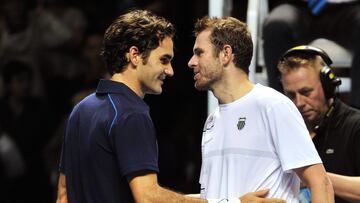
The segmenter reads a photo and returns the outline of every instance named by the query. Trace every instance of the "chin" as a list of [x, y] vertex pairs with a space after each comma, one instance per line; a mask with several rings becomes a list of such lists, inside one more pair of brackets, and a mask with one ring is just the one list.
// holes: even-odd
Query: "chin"
[[156, 95], [161, 94], [163, 90], [161, 85], [159, 84], [152, 84], [154, 85], [149, 85], [145, 87], [145, 90], [146, 94], [152, 94]]
[[160, 89], [154, 89], [150, 91], [149, 90], [149, 94], [151, 94], [158, 95], [162, 93], [162, 88], [158, 88]]
[[317, 120], [315, 116], [314, 115], [310, 115], [306, 117], [304, 117], [304, 121], [305, 120], [309, 122], [312, 123], [316, 122], [314, 121]]
[[195, 83], [194, 87], [198, 90], [201, 91], [205, 91], [209, 90], [209, 87], [206, 85], [198, 84], [200, 83]]
[[157, 95], [159, 95], [163, 92], [162, 91], [158, 92], [160, 91], [150, 91], [145, 94]]

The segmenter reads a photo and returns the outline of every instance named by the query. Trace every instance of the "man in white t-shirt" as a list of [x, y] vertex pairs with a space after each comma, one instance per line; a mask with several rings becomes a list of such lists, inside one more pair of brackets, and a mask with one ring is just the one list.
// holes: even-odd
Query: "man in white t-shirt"
[[313, 195], [312, 202], [334, 202], [332, 185], [327, 176], [319, 156], [311, 140], [303, 119], [293, 103], [286, 97], [273, 89], [257, 84], [251, 83], [248, 78], [248, 69], [253, 53], [251, 36], [245, 24], [232, 17], [216, 18], [204, 17], [197, 22], [195, 26], [196, 41], [193, 49], [193, 55], [188, 64], [194, 73], [195, 88], [199, 90], [211, 90], [219, 102], [219, 106], [208, 118], [204, 126], [202, 142], [202, 154], [203, 160], [200, 178], [201, 190], [201, 196], [208, 199], [226, 197], [230, 200], [248, 192], [267, 188], [271, 189], [267, 197], [283, 198], [289, 203], [298, 202], [300, 179], [308, 185]]

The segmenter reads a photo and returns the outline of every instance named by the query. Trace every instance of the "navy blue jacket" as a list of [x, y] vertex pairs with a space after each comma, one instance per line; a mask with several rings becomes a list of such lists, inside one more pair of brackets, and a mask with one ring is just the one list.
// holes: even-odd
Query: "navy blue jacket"
[[144, 101], [125, 85], [118, 82], [107, 80], [101, 80], [98, 85], [96, 93], [90, 95], [77, 104], [74, 108], [68, 120], [65, 134], [60, 166], [60, 172], [64, 173], [66, 177], [67, 194], [69, 203], [121, 203], [134, 202], [126, 177], [129, 174], [140, 171], [151, 171], [158, 172], [158, 150], [156, 136], [154, 126], [149, 114], [149, 108]]

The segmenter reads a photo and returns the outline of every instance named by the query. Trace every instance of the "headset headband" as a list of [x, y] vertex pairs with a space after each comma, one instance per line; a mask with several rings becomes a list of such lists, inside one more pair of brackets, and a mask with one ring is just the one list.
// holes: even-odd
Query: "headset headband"
[[300, 45], [302, 46], [297, 46], [290, 49], [283, 54], [281, 58], [282, 60], [287, 57], [291, 56], [295, 56], [300, 53], [318, 55], [323, 59], [325, 63], [329, 66], [333, 63], [328, 54], [323, 50], [319, 48], [311, 46], [305, 45]]

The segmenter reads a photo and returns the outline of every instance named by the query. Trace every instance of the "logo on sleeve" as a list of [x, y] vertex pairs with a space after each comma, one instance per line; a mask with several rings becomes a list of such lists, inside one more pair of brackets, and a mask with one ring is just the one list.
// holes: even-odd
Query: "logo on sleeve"
[[246, 117], [240, 117], [238, 121], [237, 126], [238, 130], [242, 130], [244, 127], [246, 123]]

